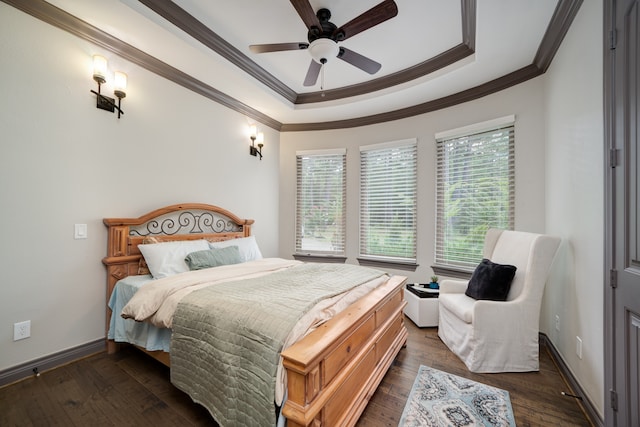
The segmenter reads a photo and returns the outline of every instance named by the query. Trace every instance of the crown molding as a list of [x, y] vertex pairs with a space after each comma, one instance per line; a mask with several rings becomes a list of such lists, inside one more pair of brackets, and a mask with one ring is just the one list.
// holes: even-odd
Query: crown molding
[[582, 4], [583, 0], [560, 0], [557, 6], [546, 30], [538, 50], [532, 62], [544, 73], [546, 72], [554, 56], [558, 49], [579, 9]]
[[335, 89], [303, 93], [297, 93], [265, 70], [236, 48], [232, 46], [211, 29], [207, 27], [179, 6], [171, 1], [161, 2], [150, 0], [138, 0], [144, 5], [230, 62], [287, 100], [297, 105], [327, 102], [362, 95], [392, 87], [427, 75], [452, 64], [474, 53], [475, 40], [476, 0], [461, 0], [461, 12], [462, 42], [442, 53], [421, 63], [398, 72], [362, 83]]
[[[112, 52], [137, 65], [246, 116], [273, 129], [283, 132], [323, 130], [358, 127], [402, 119], [438, 110], [480, 98], [505, 89], [543, 74], [549, 66], [581, 5], [583, 0], [559, 0], [553, 15], [532, 64], [481, 85], [444, 97], [393, 111], [357, 118], [325, 122], [284, 124], [191, 76], [54, 6], [43, 0], [0, 0], [34, 17]], [[421, 72], [431, 72], [455, 59], [474, 52], [475, 46], [475, 16], [476, 0], [462, 0], [463, 42], [446, 52], [423, 63], [396, 74], [362, 84], [360, 88], [343, 88], [350, 97], [362, 90], [366, 93], [419, 77]], [[225, 49], [230, 58], [237, 57], [237, 50], [227, 43], [212, 39], [207, 42]], [[192, 22], [185, 11], [175, 18], [185, 25]], [[210, 34], [208, 29], [201, 24], [197, 29], [200, 38]], [[171, 2], [166, 2], [169, 14], [176, 6]], [[261, 69], [260, 73], [267, 73], [262, 78], [268, 78], [269, 73]], [[309, 103], [313, 94], [305, 94]], [[280, 90], [287, 94], [285, 89], [274, 83]], [[155, 4], [148, 0], [140, 1]]]
[[183, 9], [171, 1], [160, 2], [156, 0], [140, 0], [138, 1], [183, 31], [245, 72], [290, 102], [295, 104], [298, 94], [253, 61], [213, 31]]
[[470, 89], [431, 101], [405, 108], [387, 112], [358, 118], [326, 122], [287, 124], [282, 125], [281, 132], [291, 132], [325, 130], [349, 128], [364, 126], [407, 118], [453, 106], [480, 98], [505, 89], [541, 75], [542, 71], [532, 64], [506, 75]]
[[474, 54], [474, 51], [465, 44], [462, 43], [434, 57], [414, 66], [392, 74], [363, 83], [330, 90], [298, 94], [295, 104], [319, 103], [368, 94], [377, 91], [382, 90], [414, 80], [446, 67]]

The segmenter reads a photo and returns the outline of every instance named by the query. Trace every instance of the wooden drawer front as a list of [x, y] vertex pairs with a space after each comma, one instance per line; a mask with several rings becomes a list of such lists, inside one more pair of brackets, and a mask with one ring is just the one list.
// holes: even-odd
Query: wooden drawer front
[[375, 323], [374, 316], [371, 316], [366, 320], [344, 341], [332, 352], [326, 358], [324, 362], [324, 375], [323, 384], [329, 384], [334, 377], [351, 358], [360, 351], [362, 346], [371, 336], [375, 329]]
[[351, 407], [356, 399], [361, 398], [361, 394], [366, 381], [374, 369], [376, 364], [374, 351], [370, 350], [367, 354], [326, 405], [324, 410], [323, 425], [330, 426], [338, 426], [340, 422], [339, 417], [344, 416], [347, 408]]
[[397, 316], [389, 327], [376, 343], [376, 363], [379, 363], [386, 351], [386, 350], [390, 348], [393, 342], [399, 334], [400, 329], [403, 327], [403, 320], [402, 316]]
[[394, 295], [379, 308], [376, 311], [376, 328], [380, 327], [386, 320], [388, 320], [394, 310], [398, 310], [402, 303], [403, 295], [398, 289], [394, 294]]

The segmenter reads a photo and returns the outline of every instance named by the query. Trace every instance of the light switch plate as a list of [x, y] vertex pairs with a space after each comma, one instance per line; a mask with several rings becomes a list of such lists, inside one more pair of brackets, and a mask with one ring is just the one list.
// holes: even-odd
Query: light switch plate
[[88, 235], [87, 234], [87, 224], [75, 224], [74, 239], [87, 239]]
[[578, 336], [576, 336], [576, 354], [579, 359], [582, 359], [582, 339]]

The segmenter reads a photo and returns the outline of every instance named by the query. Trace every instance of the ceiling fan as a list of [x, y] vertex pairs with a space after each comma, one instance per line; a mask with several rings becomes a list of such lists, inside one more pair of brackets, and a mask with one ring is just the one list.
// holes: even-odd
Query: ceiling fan
[[321, 8], [315, 14], [308, 0], [290, 0], [292, 4], [308, 29], [307, 37], [308, 43], [304, 42], [282, 43], [249, 45], [250, 50], [255, 53], [262, 53], [293, 50], [303, 50], [308, 49], [312, 57], [304, 82], [304, 86], [311, 86], [315, 85], [323, 65], [327, 63], [331, 58], [336, 57], [370, 74], [374, 74], [381, 68], [381, 64], [353, 51], [338, 45], [338, 43], [396, 16], [399, 11], [394, 0], [386, 0], [382, 2], [343, 25], [339, 27], [329, 21], [331, 13], [327, 8]]

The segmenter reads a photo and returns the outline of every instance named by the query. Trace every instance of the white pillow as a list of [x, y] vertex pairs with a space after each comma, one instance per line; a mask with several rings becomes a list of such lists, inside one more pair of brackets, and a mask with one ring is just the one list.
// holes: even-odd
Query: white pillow
[[239, 238], [216, 242], [209, 242], [209, 246], [213, 249], [231, 246], [238, 246], [240, 254], [241, 261], [244, 262], [263, 258], [254, 236], [250, 236], [245, 238]]
[[208, 250], [209, 246], [207, 241], [203, 239], [201, 240], [193, 240], [166, 242], [151, 244], [140, 244], [138, 247], [144, 257], [150, 272], [155, 279], [166, 277], [176, 274], [189, 271], [189, 268], [184, 259], [189, 253], [201, 250]]

